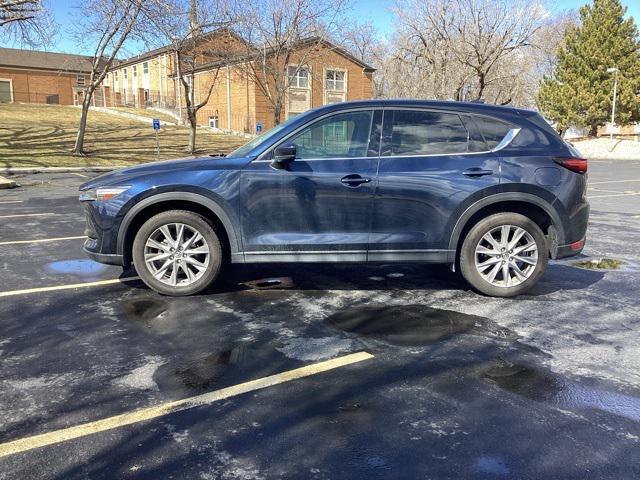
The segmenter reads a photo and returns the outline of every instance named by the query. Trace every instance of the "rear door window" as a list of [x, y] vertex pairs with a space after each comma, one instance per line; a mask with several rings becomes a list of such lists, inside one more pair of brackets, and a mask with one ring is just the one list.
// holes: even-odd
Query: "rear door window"
[[469, 136], [468, 132], [458, 115], [454, 113], [413, 110], [394, 110], [393, 115], [392, 128], [390, 146], [390, 154], [398, 156], [403, 155], [418, 155], [459, 154], [468, 152]]

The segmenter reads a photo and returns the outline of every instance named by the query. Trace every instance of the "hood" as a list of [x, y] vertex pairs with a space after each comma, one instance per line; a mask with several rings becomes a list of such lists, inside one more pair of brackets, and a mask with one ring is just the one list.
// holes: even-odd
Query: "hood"
[[86, 182], [79, 187], [81, 191], [93, 188], [105, 186], [119, 185], [141, 176], [146, 176], [170, 172], [177, 172], [187, 170], [214, 170], [237, 169], [243, 166], [250, 161], [250, 158], [208, 157], [203, 157], [199, 158], [183, 158], [143, 164], [112, 171], [99, 176]]

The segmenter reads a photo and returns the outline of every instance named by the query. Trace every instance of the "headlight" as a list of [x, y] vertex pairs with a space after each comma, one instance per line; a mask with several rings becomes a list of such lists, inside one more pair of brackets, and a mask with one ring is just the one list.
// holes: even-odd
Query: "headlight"
[[79, 200], [82, 201], [105, 201], [110, 200], [129, 189], [131, 186], [122, 186], [118, 187], [100, 187], [83, 191], [80, 195]]

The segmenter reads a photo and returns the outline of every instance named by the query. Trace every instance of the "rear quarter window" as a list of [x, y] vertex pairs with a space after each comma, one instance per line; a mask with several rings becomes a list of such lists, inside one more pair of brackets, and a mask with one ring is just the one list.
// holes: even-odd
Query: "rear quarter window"
[[514, 127], [510, 124], [493, 118], [480, 116], [474, 116], [474, 119], [481, 133], [488, 148], [493, 149], [498, 145], [507, 134]]

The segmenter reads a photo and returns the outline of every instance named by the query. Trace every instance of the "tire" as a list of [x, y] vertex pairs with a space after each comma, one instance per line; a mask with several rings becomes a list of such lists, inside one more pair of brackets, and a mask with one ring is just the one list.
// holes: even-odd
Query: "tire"
[[[459, 261], [461, 274], [474, 289], [483, 294], [496, 297], [512, 297], [525, 293], [535, 285], [546, 271], [548, 260], [548, 248], [544, 234], [538, 225], [530, 219], [520, 214], [512, 213], [498, 213], [483, 219], [473, 226], [464, 239], [460, 253]], [[506, 232], [507, 242], [503, 243], [504, 232]], [[505, 277], [505, 265], [508, 273]]]
[[156, 215], [145, 222], [138, 231], [133, 242], [132, 253], [133, 260], [137, 273], [147, 286], [159, 293], [172, 296], [184, 296], [196, 294], [207, 288], [218, 276], [222, 268], [223, 253], [220, 239], [213, 226], [206, 218], [196, 213], [184, 210], [169, 210]]

